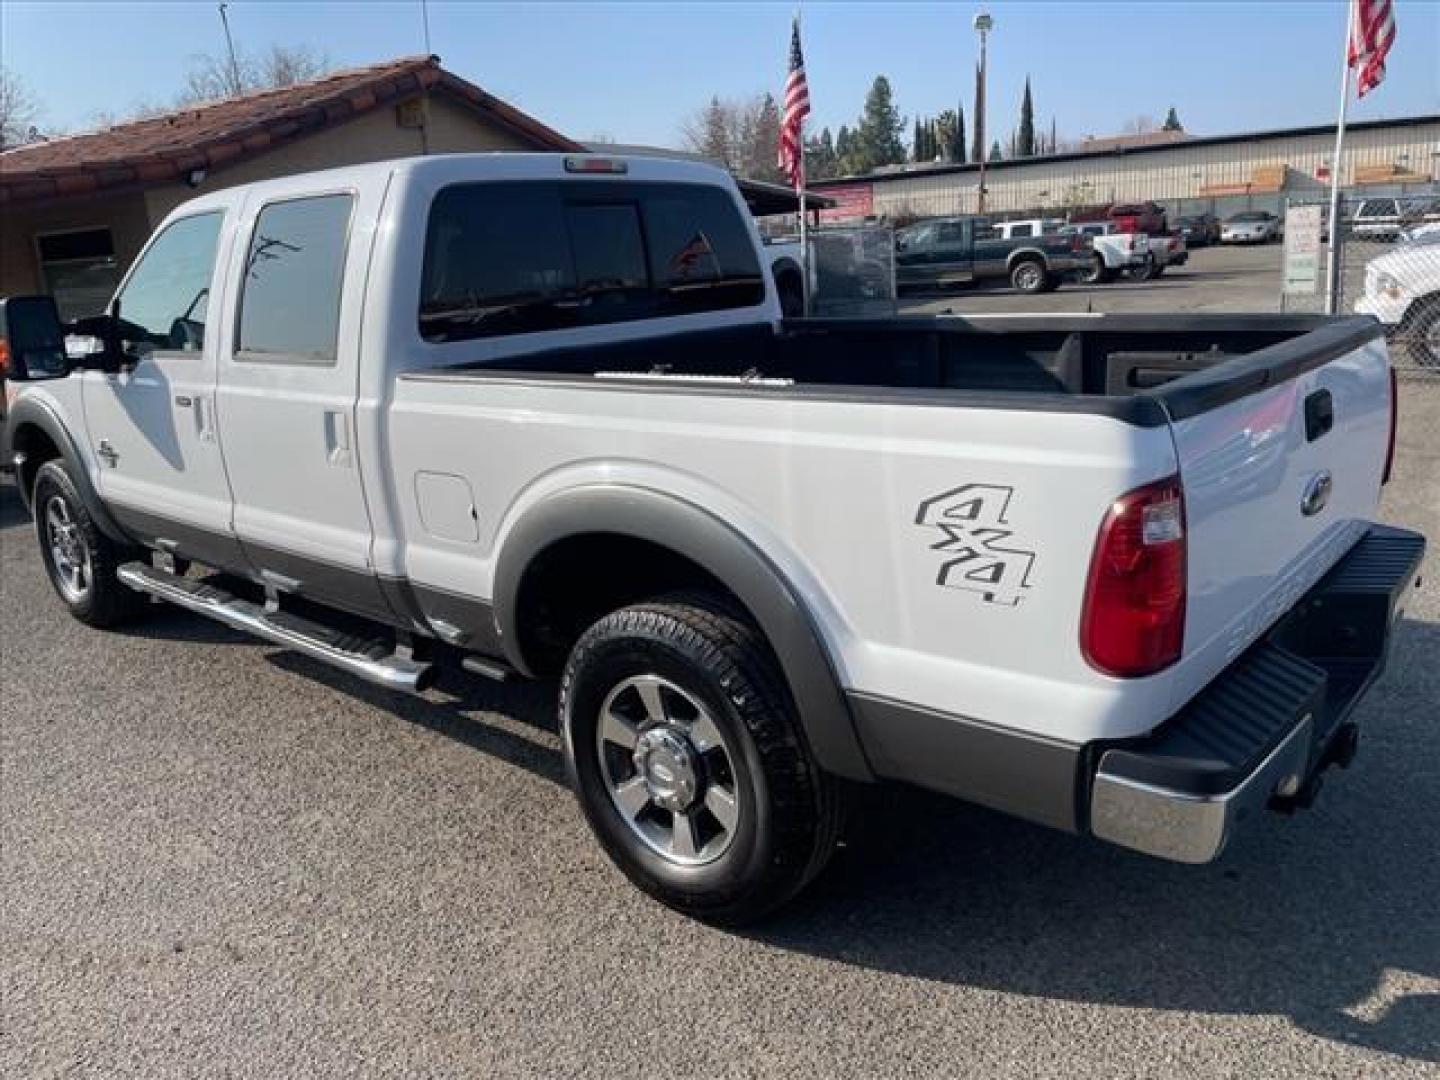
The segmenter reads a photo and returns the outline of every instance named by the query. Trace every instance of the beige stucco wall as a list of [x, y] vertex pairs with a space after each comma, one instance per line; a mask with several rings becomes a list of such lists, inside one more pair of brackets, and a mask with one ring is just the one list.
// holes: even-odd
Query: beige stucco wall
[[36, 237], [48, 233], [103, 228], [110, 228], [117, 257], [123, 267], [128, 265], [150, 234], [151, 223], [143, 196], [139, 192], [105, 198], [75, 200], [40, 208], [7, 208], [0, 223], [0, 295], [15, 295], [43, 291]]
[[530, 148], [514, 135], [487, 122], [482, 116], [440, 95], [428, 100], [426, 131], [399, 126], [395, 107], [384, 106], [356, 119], [295, 141], [231, 167], [213, 170], [196, 189], [179, 183], [116, 196], [68, 201], [39, 209], [23, 207], [7, 209], [0, 223], [0, 296], [36, 292], [43, 289], [35, 240], [37, 234], [63, 230], [110, 227], [123, 273], [155, 226], [175, 207], [198, 194], [253, 181], [339, 166], [430, 153], [526, 150]]
[[485, 122], [481, 117], [443, 97], [432, 97], [428, 103], [428, 123], [423, 138], [420, 129], [400, 127], [393, 107], [383, 107], [358, 118], [208, 175], [198, 188], [170, 185], [146, 191], [145, 200], [152, 225], [157, 224], [176, 206], [197, 194], [253, 181], [340, 166], [418, 155], [425, 151], [439, 153], [529, 149], [518, 138]]

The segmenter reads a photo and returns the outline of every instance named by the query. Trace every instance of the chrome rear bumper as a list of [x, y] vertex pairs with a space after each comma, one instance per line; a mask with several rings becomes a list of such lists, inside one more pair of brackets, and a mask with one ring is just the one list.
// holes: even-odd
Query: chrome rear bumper
[[1088, 830], [1099, 839], [1182, 863], [1205, 863], [1218, 856], [1240, 821], [1268, 805], [1286, 808], [1308, 805], [1318, 790], [1320, 774], [1331, 764], [1347, 764], [1354, 753], [1357, 730], [1350, 714], [1384, 668], [1392, 631], [1410, 587], [1415, 583], [1426, 543], [1421, 535], [1385, 526], [1375, 526], [1258, 642], [1151, 736], [1103, 747], [1090, 786]]

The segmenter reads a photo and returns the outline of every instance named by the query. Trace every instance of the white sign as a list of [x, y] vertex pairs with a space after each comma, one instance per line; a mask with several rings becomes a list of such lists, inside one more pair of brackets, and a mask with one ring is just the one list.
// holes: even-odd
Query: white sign
[[1283, 292], [1287, 294], [1314, 294], [1319, 290], [1321, 237], [1323, 225], [1323, 208], [1319, 205], [1289, 206], [1286, 211], [1284, 233]]

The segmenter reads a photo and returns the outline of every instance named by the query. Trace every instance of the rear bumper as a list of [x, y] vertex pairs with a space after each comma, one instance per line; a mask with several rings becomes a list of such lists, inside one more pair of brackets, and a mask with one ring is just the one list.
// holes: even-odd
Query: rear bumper
[[1089, 796], [1089, 829], [1096, 837], [1159, 857], [1186, 863], [1205, 863], [1217, 857], [1240, 821], [1266, 806], [1307, 805], [1318, 789], [1320, 774], [1331, 764], [1348, 764], [1357, 731], [1349, 715], [1384, 668], [1393, 626], [1416, 579], [1426, 543], [1419, 534], [1384, 526], [1375, 526], [1266, 636], [1233, 663], [1178, 714], [1144, 739], [1101, 746]]

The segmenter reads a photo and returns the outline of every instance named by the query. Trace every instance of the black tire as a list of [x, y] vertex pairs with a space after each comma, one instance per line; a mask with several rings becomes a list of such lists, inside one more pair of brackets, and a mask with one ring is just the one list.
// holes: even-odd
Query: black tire
[[1078, 279], [1081, 283], [1089, 285], [1107, 284], [1114, 280], [1115, 272], [1106, 265], [1103, 256], [1096, 254], [1092, 255], [1090, 267], [1078, 275]]
[[[54, 460], [44, 463], [37, 472], [33, 488], [32, 505], [42, 560], [53, 588], [72, 616], [91, 627], [112, 628], [138, 617], [148, 607], [147, 598], [122, 584], [115, 575], [119, 566], [140, 556], [140, 551], [117, 544], [98, 530], [62, 460]], [[78, 575], [66, 572], [61, 562], [61, 550], [69, 556], [69, 566], [82, 566]]]
[[[589, 824], [612, 860], [643, 891], [676, 910], [717, 924], [738, 925], [758, 919], [790, 899], [824, 867], [838, 840], [842, 808], [838, 781], [821, 771], [810, 754], [778, 663], [760, 632], [741, 614], [713, 596], [669, 596], [612, 612], [591, 626], [571, 651], [560, 685], [560, 718], [570, 779]], [[648, 794], [640, 794], [641, 810], [622, 815], [614, 769], [630, 769], [645, 791], [652, 791], [620, 743], [600, 742], [602, 709], [614, 715], [626, 687], [646, 678], [667, 684], [666, 723], [636, 722], [638, 735], [672, 727], [671, 711], [681, 712], [688, 700], [709, 716], [723, 741], [718, 766], [712, 749], [696, 758], [704, 782], [690, 812], [707, 818], [711, 787], [719, 787], [738, 809], [728, 833], [717, 816], [719, 853], [708, 861], [686, 866], [642, 834], [646, 828], [663, 835], [667, 820], [678, 838], [677, 821]]]
[[1440, 294], [1432, 294], [1413, 302], [1400, 325], [1397, 337], [1402, 347], [1405, 360], [1417, 367], [1430, 371], [1440, 371], [1440, 321]]
[[794, 272], [786, 272], [777, 276], [776, 282], [778, 299], [783, 318], [798, 318], [804, 316], [804, 296], [803, 287], [799, 274]]
[[1016, 261], [1010, 269], [1010, 284], [1019, 292], [1033, 295], [1047, 291], [1047, 284], [1050, 277], [1043, 262], [1035, 258], [1023, 258]]

